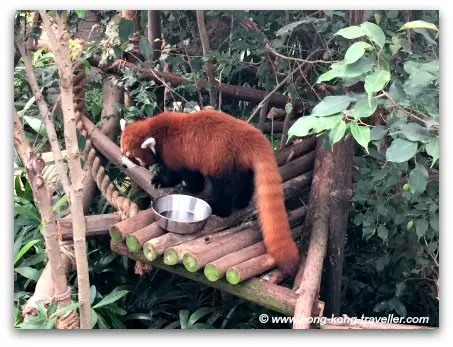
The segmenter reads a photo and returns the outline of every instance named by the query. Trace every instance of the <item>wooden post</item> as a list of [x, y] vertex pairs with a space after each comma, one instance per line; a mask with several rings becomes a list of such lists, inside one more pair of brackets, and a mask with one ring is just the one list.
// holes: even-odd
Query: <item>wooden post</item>
[[[107, 235], [110, 228], [115, 224], [121, 221], [121, 216], [117, 213], [109, 213], [111, 214], [91, 215], [85, 216], [86, 226], [86, 236], [87, 238], [91, 237]], [[67, 217], [57, 219], [57, 227], [59, 230], [62, 241], [72, 240], [73, 236], [72, 219]]]

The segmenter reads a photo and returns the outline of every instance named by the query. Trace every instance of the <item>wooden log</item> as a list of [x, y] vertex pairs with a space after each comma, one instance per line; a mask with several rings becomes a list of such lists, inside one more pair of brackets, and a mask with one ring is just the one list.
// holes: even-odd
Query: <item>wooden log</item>
[[257, 224], [253, 222], [247, 222], [237, 227], [222, 231], [202, 237], [171, 247], [167, 248], [164, 253], [163, 260], [166, 265], [175, 265], [182, 262], [183, 255], [190, 250], [197, 250], [201, 249], [212, 242], [222, 237], [230, 235], [247, 228], [251, 228]]
[[256, 274], [260, 274], [276, 266], [275, 259], [270, 255], [266, 253], [255, 257], [230, 268], [226, 272], [226, 278], [228, 282], [235, 285], [242, 281], [246, 280], [256, 275]]
[[280, 167], [279, 170], [283, 182], [287, 181], [298, 176], [302, 174], [310, 171], [313, 169], [315, 156], [315, 152], [312, 151]]
[[[85, 216], [86, 228], [86, 237], [89, 238], [91, 237], [107, 235], [111, 227], [115, 224], [121, 221], [121, 216], [117, 213], [111, 213], [109, 214], [91, 215]], [[63, 218], [57, 219], [57, 227], [59, 231], [60, 236], [63, 241], [72, 240], [73, 238], [72, 218], [65, 217]]]
[[117, 242], [121, 242], [126, 239], [127, 235], [132, 233], [139, 229], [143, 228], [151, 223], [152, 223], [154, 217], [154, 213], [151, 208], [146, 210], [141, 211], [134, 216], [130, 218], [124, 220], [112, 226], [109, 231], [111, 237], [113, 241]]
[[260, 241], [261, 237], [261, 232], [256, 229], [247, 229], [233, 235], [222, 237], [222, 238], [211, 243], [200, 251], [191, 251], [184, 254], [183, 259], [183, 264], [188, 271], [194, 272], [200, 269], [210, 262], [228, 254], [231, 253]]
[[[286, 316], [292, 316], [297, 298], [296, 293], [288, 288], [269, 283], [262, 281], [258, 278], [254, 278], [237, 285], [232, 285], [223, 280], [211, 282], [201, 273], [186, 271], [181, 265], [169, 266], [163, 263], [162, 259], [157, 259], [152, 262], [148, 261], [142, 253], [130, 253], [124, 244], [111, 241], [110, 245], [113, 252], [124, 255], [136, 261], [139, 261], [178, 275], [226, 292], [262, 306], [266, 308], [280, 313]], [[312, 315], [315, 317], [322, 315], [324, 304], [322, 301], [317, 301], [313, 307]]]
[[153, 222], [153, 223], [146, 226], [126, 236], [126, 243], [127, 247], [130, 252], [135, 253], [142, 249], [144, 243], [150, 239], [161, 236], [167, 232], [158, 226], [157, 222]]
[[[257, 223], [249, 222], [238, 227], [230, 229], [224, 231], [209, 235], [209, 238], [203, 237], [198, 238], [192, 241], [182, 243], [176, 246], [167, 248], [164, 253], [164, 263], [168, 265], [174, 265], [182, 262], [183, 256], [187, 251], [203, 250], [206, 246], [208, 244], [221, 237], [234, 234], [246, 228], [251, 228], [255, 226], [258, 228]], [[293, 210], [288, 213], [288, 218], [291, 228], [301, 225], [306, 211], [306, 207], [302, 207]]]
[[[231, 281], [227, 280], [232, 284], [236, 284], [244, 280], [269, 270], [275, 266], [275, 261], [266, 258], [262, 258], [262, 256], [267, 254], [264, 242], [261, 241], [245, 248], [239, 250], [233, 253], [228, 254], [210, 263], [206, 264], [204, 271], [206, 277], [211, 281], [215, 281], [223, 277], [231, 269], [230, 273]], [[298, 226], [292, 230], [292, 235], [294, 239], [297, 239], [300, 235], [302, 231], [302, 226]], [[253, 263], [249, 261], [254, 259]], [[235, 269], [237, 265], [239, 268]]]
[[294, 142], [280, 150], [275, 153], [275, 157], [278, 165], [280, 166], [285, 164], [292, 160], [310, 152], [314, 150], [316, 145], [317, 140], [315, 136], [311, 136], [309, 137], [296, 139]]
[[83, 124], [88, 133], [88, 135], [94, 148], [120, 169], [124, 173], [129, 177], [141, 188], [149, 194], [153, 199], [170, 193], [174, 191], [173, 189], [155, 189], [151, 184], [152, 175], [146, 168], [134, 165], [128, 167], [123, 164], [120, 148], [104, 134], [94, 126], [94, 125], [87, 117], [82, 115], [80, 119], [83, 121]]
[[[148, 67], [138, 67], [137, 65], [121, 60], [116, 60], [108, 69], [108, 71], [116, 71], [121, 68], [128, 68], [136, 72], [140, 72], [143, 78], [157, 81], [162, 80], [169, 82], [172, 86], [185, 85], [187, 84], [194, 85], [199, 89], [208, 87], [208, 81], [204, 80], [200, 80], [196, 81], [188, 80], [177, 74], [161, 72]], [[267, 93], [258, 89], [222, 83], [217, 83], [215, 87], [224, 96], [228, 96], [237, 99], [258, 103], [264, 99]], [[269, 99], [269, 105], [284, 108], [288, 101], [288, 97], [278, 93], [274, 93]], [[294, 106], [298, 108], [303, 106], [301, 101], [295, 101]]]
[[285, 196], [285, 200], [288, 200], [298, 196], [303, 188], [311, 183], [313, 171], [308, 172], [301, 175], [291, 179], [283, 183], [283, 187]]
[[[263, 125], [262, 132], [266, 134], [274, 133], [274, 134], [278, 133], [282, 133], [284, 128], [284, 122], [282, 121], [276, 121], [272, 122], [265, 122]], [[293, 120], [289, 122], [290, 126], [291, 126], [296, 122]]]
[[204, 269], [204, 273], [207, 279], [211, 281], [216, 281], [223, 277], [226, 273], [229, 268], [237, 264], [245, 262], [250, 259], [257, 257], [266, 253], [265, 243], [261, 241], [245, 248], [241, 249], [237, 251], [226, 255], [214, 261], [207, 264]]
[[254, 207], [252, 206], [242, 210], [238, 211], [226, 218], [222, 218], [215, 216], [210, 216], [205, 226], [199, 233], [189, 234], [182, 234], [168, 233], [153, 239], [148, 240], [143, 246], [143, 250], [146, 257], [149, 261], [153, 261], [159, 256], [163, 254], [167, 248], [181, 244], [181, 243], [190, 241], [200, 237], [208, 235], [225, 229], [231, 225], [238, 223], [246, 218], [251, 217], [255, 212]]

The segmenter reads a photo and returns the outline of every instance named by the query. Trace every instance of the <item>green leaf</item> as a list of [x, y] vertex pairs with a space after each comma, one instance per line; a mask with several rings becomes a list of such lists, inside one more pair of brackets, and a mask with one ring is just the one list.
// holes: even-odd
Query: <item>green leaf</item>
[[91, 285], [90, 288], [90, 304], [92, 305], [96, 297], [97, 293], [97, 291], [95, 285]]
[[291, 103], [287, 103], [285, 106], [285, 110], [287, 114], [290, 114], [292, 112], [293, 108], [292, 104]]
[[383, 89], [388, 82], [390, 81], [391, 75], [389, 71], [385, 70], [379, 70], [369, 75], [365, 78], [365, 84], [364, 86], [365, 90], [369, 96], [370, 97], [372, 97], [373, 93], [377, 92]]
[[47, 317], [47, 311], [43, 304], [38, 300], [37, 302], [36, 300], [36, 305], [38, 312], [38, 314], [39, 318], [44, 319]]
[[367, 50], [373, 47], [369, 44], [365, 42], [357, 42], [350, 46], [346, 52], [344, 60], [346, 64], [350, 64], [354, 63], [360, 59], [364, 54], [366, 49]]
[[388, 129], [383, 126], [379, 125], [377, 125], [371, 129], [370, 138], [371, 141], [376, 141], [380, 140], [385, 136], [388, 131]]
[[430, 221], [430, 225], [432, 229], [438, 232], [439, 230], [439, 215], [437, 214], [431, 218]]
[[428, 229], [428, 225], [429, 225], [427, 220], [423, 218], [420, 218], [415, 221], [416, 233], [418, 238], [419, 238], [423, 237]]
[[24, 116], [22, 117], [27, 123], [34, 131], [42, 136], [46, 136], [46, 132], [45, 127], [41, 119], [29, 116]]
[[379, 225], [377, 229], [377, 233], [378, 237], [382, 239], [383, 241], [387, 241], [388, 239], [388, 229], [383, 225]]
[[286, 35], [292, 32], [294, 29], [303, 24], [314, 23], [318, 22], [325, 21], [325, 18], [320, 18], [322, 19], [310, 17], [305, 19], [288, 24], [278, 30], [275, 35], [277, 36], [281, 36]]
[[332, 145], [333, 145], [342, 139], [347, 128], [347, 126], [343, 119], [329, 132], [329, 139]]
[[373, 98], [369, 104], [368, 100], [366, 98], [362, 98], [357, 101], [355, 105], [351, 108], [350, 114], [356, 119], [365, 118], [371, 116], [375, 111], [377, 107], [377, 103], [376, 102]]
[[85, 14], [86, 11], [84, 10], [75, 10], [75, 12], [79, 18], [84, 18]]
[[356, 141], [365, 149], [368, 154], [368, 145], [370, 141], [371, 136], [370, 135], [370, 128], [366, 126], [360, 126], [356, 124], [358, 123], [350, 123], [350, 126], [351, 132]]
[[427, 129], [416, 123], [412, 122], [411, 123], [407, 123], [402, 125], [401, 127], [401, 131], [404, 136], [409, 140], [415, 142], [420, 142], [427, 143], [429, 142], [431, 138], [428, 129]]
[[433, 138], [427, 143], [425, 147], [426, 151], [427, 154], [431, 156], [433, 160], [431, 166], [432, 167], [439, 158], [440, 153], [439, 152], [439, 139], [440, 138], [436, 137], [434, 138]]
[[61, 207], [67, 203], [67, 197], [68, 196], [64, 195], [58, 199], [52, 206], [52, 208], [54, 212], [58, 211]]
[[327, 116], [342, 112], [347, 109], [352, 100], [349, 96], [345, 95], [340, 96], [327, 96], [318, 104], [313, 108], [311, 115], [322, 116]]
[[39, 271], [33, 268], [29, 267], [18, 267], [13, 270], [26, 278], [36, 281], [38, 281], [41, 271]]
[[72, 311], [76, 310], [79, 306], [79, 304], [78, 302], [74, 302], [62, 307], [52, 314], [50, 318], [53, 318], [57, 316], [63, 315], [71, 311]]
[[420, 20], [415, 20], [417, 21], [413, 21], [405, 23], [399, 30], [416, 29], [427, 29], [434, 30], [438, 32], [439, 32], [439, 30], [435, 24], [430, 23]]
[[208, 307], [203, 307], [198, 309], [190, 316], [190, 317], [188, 320], [188, 324], [189, 326], [193, 325], [199, 320], [207, 315], [212, 313], [215, 312], [212, 308]]
[[31, 209], [27, 207], [21, 206], [16, 205], [15, 207], [14, 205], [14, 215], [21, 215], [27, 217], [28, 219], [38, 221], [36, 222], [41, 223], [41, 220], [39, 215], [37, 214], [35, 209]]
[[400, 103], [406, 101], [407, 99], [406, 93], [404, 91], [401, 85], [401, 84], [395, 82], [391, 84], [389, 88], [389, 94], [396, 103]]
[[114, 292], [113, 292], [104, 297], [101, 301], [96, 304], [93, 308], [99, 308], [106, 305], [110, 304], [117, 301], [129, 293], [129, 291], [125, 290], [119, 290]]
[[139, 49], [141, 54], [147, 59], [149, 59], [153, 54], [153, 49], [148, 40], [148, 39], [143, 36], [141, 36], [139, 44]]
[[373, 311], [374, 312], [382, 312], [382, 311], [386, 310], [387, 306], [387, 302], [386, 301], [382, 301], [380, 302], [374, 306]]
[[356, 26], [352, 26], [345, 28], [341, 29], [334, 34], [335, 35], [339, 35], [347, 39], [355, 39], [359, 37], [364, 36], [366, 33], [362, 27]]
[[40, 240], [32, 240], [27, 243], [27, 244], [22, 247], [18, 253], [15, 258], [14, 264], [16, 264], [28, 250], [36, 244], [40, 242]]
[[308, 135], [313, 127], [314, 127], [317, 121], [317, 118], [313, 116], [305, 116], [300, 118], [299, 118], [290, 128], [288, 132], [288, 137], [290, 138], [293, 136], [297, 136], [302, 137]]
[[121, 18], [121, 19], [118, 26], [119, 37], [121, 41], [122, 42], [123, 42], [127, 41], [129, 37], [133, 34], [135, 30], [135, 26], [133, 21], [130, 21], [123, 18]]
[[385, 43], [385, 35], [382, 29], [377, 25], [373, 23], [369, 22], [365, 22], [360, 25], [360, 26], [367, 36], [380, 47], [383, 48], [383, 47]]
[[77, 127], [76, 132], [77, 140], [79, 149], [82, 151], [85, 147], [86, 141], [86, 137], [82, 135], [82, 134], [78, 128]]
[[91, 309], [91, 319], [90, 324], [91, 322], [91, 328], [93, 329], [95, 326], [98, 320], [98, 316], [95, 310], [93, 309]]
[[418, 163], [417, 163], [414, 169], [410, 172], [408, 181], [409, 183], [412, 194], [420, 194], [424, 192], [426, 188], [426, 186], [428, 182], [428, 172], [424, 166]]
[[187, 325], [190, 312], [187, 310], [181, 310], [179, 311], [180, 325], [181, 329], [187, 329]]
[[313, 128], [313, 132], [315, 133], [319, 133], [325, 130], [329, 130], [335, 128], [337, 125], [342, 119], [342, 115], [332, 115], [334, 116], [322, 117], [316, 117], [316, 121]]
[[391, 162], [400, 163], [405, 162], [412, 158], [416, 153], [418, 148], [418, 144], [404, 139], [398, 138], [393, 141], [389, 147], [386, 152], [386, 160]]
[[388, 301], [388, 309], [390, 310], [394, 310], [398, 313], [397, 314], [403, 317], [407, 316], [407, 312], [404, 304], [400, 301], [395, 299], [392, 299]]

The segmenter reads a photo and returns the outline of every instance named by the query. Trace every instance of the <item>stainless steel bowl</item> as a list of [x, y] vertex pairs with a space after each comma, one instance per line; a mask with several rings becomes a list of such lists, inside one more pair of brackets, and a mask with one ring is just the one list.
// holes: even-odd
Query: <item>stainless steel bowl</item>
[[203, 200], [188, 195], [176, 194], [171, 194], [159, 198], [153, 201], [152, 206], [155, 214], [155, 218], [159, 226], [163, 229], [173, 233], [188, 234], [195, 233], [201, 230], [205, 225], [209, 216], [211, 215], [212, 211], [208, 203]]

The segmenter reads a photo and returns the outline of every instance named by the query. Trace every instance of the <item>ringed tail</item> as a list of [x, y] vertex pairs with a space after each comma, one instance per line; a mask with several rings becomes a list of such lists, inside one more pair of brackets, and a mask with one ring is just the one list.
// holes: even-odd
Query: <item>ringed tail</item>
[[300, 259], [298, 247], [292, 237], [284, 202], [284, 195], [281, 177], [279, 173], [277, 164], [274, 159], [274, 154], [271, 147], [267, 144], [266, 149], [267, 147], [270, 153], [257, 153], [254, 157], [253, 163], [255, 175], [255, 192], [259, 218], [264, 241], [267, 251], [275, 260], [281, 271], [290, 276], [295, 276], [299, 266]]

